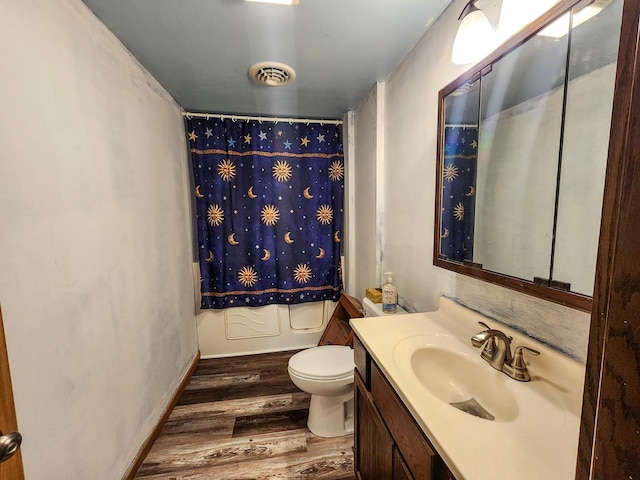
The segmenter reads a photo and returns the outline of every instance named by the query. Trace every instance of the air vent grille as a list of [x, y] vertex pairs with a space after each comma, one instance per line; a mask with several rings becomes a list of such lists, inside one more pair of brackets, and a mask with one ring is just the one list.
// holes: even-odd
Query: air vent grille
[[273, 62], [261, 62], [250, 67], [249, 72], [249, 76], [263, 85], [276, 87], [277, 86], [283, 86], [293, 82], [296, 76], [295, 72], [292, 67], [281, 63]]

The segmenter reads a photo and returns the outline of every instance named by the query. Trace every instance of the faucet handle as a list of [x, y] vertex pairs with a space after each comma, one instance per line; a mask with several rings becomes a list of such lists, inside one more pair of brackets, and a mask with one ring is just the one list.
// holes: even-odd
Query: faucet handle
[[541, 354], [541, 352], [526, 346], [517, 346], [515, 350], [514, 355], [518, 355], [518, 353], [521, 358], [522, 356], [522, 350], [526, 350], [530, 352], [533, 355], [537, 356]]
[[541, 353], [534, 349], [524, 346], [517, 346], [515, 350], [513, 359], [510, 365], [505, 365], [504, 368], [505, 373], [515, 379], [521, 381], [530, 381], [531, 378], [525, 363], [524, 358], [523, 350], [527, 350], [533, 355], [537, 356]]

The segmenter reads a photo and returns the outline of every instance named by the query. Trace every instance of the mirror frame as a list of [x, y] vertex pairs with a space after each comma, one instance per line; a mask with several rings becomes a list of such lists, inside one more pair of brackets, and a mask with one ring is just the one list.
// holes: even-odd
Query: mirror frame
[[591, 312], [593, 301], [592, 297], [576, 293], [491, 271], [482, 269], [480, 265], [471, 262], [461, 263], [444, 259], [439, 255], [441, 208], [441, 194], [443, 186], [443, 170], [444, 160], [443, 156], [444, 140], [443, 128], [444, 124], [444, 104], [445, 97], [462, 85], [470, 81], [494, 63], [521, 45], [543, 28], [571, 10], [578, 5], [592, 2], [583, 0], [562, 0], [543, 15], [514, 35], [492, 53], [439, 91], [438, 98], [438, 120], [436, 188], [434, 227], [434, 240], [433, 261], [434, 265], [445, 269], [514, 290], [575, 309], [587, 312]]

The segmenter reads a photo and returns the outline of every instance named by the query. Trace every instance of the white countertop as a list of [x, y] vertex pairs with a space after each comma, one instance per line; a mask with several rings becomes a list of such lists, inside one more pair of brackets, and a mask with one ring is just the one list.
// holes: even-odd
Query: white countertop
[[[350, 320], [354, 330], [434, 446], [458, 480], [574, 480], [575, 474], [585, 366], [528, 337], [462, 306], [442, 296], [438, 311], [397, 316], [371, 317]], [[517, 409], [504, 417], [497, 415], [494, 421], [485, 420], [460, 411], [437, 397], [418, 380], [411, 367], [411, 352], [423, 345], [438, 345], [440, 341], [461, 349], [460, 353], [473, 361], [477, 359], [485, 365], [494, 382], [499, 382], [501, 389], [517, 400]], [[481, 321], [513, 337], [512, 350], [520, 344], [541, 351], [541, 356], [525, 356], [532, 381], [519, 382], [494, 369], [480, 357], [481, 349], [472, 348], [470, 337], [483, 330], [477, 321]]]

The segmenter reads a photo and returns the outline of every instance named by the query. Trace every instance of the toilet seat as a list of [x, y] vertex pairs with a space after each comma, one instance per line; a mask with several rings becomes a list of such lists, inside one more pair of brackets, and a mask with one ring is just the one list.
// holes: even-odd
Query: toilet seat
[[289, 361], [288, 366], [290, 372], [302, 378], [312, 380], [323, 381], [344, 379], [353, 377], [353, 372], [355, 367], [353, 350], [347, 346], [341, 346], [328, 345], [311, 348], [302, 351], [292, 356]]

